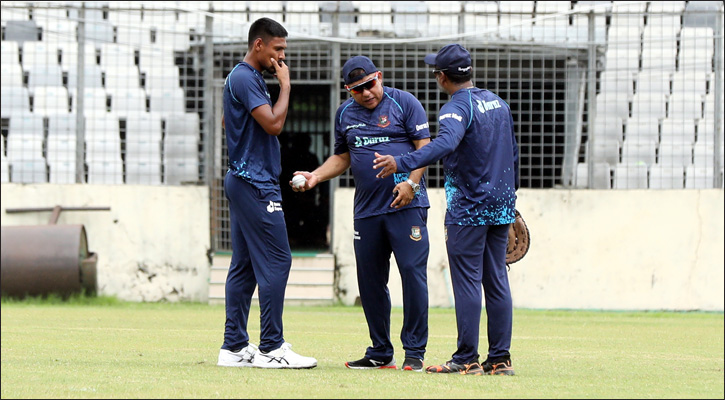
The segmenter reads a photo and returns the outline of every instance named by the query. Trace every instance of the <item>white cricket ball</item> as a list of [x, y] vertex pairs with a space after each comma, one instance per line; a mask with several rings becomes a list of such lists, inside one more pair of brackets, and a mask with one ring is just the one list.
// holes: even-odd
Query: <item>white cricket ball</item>
[[300, 188], [304, 186], [307, 180], [306, 180], [305, 176], [301, 175], [295, 175], [292, 179], [292, 183], [295, 188]]

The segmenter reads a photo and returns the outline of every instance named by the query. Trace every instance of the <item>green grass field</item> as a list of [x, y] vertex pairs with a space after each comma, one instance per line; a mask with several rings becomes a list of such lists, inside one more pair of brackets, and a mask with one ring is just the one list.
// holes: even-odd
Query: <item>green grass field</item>
[[[248, 368], [222, 368], [215, 365], [222, 339], [225, 316], [223, 305], [176, 303], [129, 303], [103, 298], [62, 303], [43, 301], [3, 301], [1, 328], [2, 370], [1, 398], [466, 398], [724, 398], [723, 313], [616, 312], [515, 310], [512, 356], [517, 376], [489, 376], [433, 375], [393, 370], [358, 371], [344, 368], [344, 361], [361, 357], [369, 341], [361, 307], [285, 307], [285, 337], [297, 352], [318, 358], [318, 367], [310, 370], [267, 370]], [[455, 317], [453, 309], [430, 309], [427, 364], [442, 363], [450, 358], [456, 342]], [[391, 322], [397, 362], [402, 363], [403, 353], [399, 338], [403, 310], [394, 308]], [[249, 328], [253, 341], [259, 342], [259, 308], [253, 305]], [[482, 335], [480, 349], [485, 359], [486, 339]]]

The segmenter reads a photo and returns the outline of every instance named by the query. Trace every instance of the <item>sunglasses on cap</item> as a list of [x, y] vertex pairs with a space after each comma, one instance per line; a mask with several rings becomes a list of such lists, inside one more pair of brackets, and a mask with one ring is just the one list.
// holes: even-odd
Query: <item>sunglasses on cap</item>
[[378, 77], [377, 75], [371, 79], [360, 84], [356, 85], [352, 87], [348, 87], [346, 84], [346, 88], [350, 93], [355, 94], [362, 94], [365, 89], [369, 90], [376, 86], [376, 85], [378, 81]]

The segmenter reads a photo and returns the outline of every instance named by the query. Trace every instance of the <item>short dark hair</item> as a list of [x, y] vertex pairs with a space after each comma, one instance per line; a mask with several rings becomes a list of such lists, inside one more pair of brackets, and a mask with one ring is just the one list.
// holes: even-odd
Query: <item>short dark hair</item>
[[248, 37], [248, 49], [252, 48], [254, 42], [257, 38], [261, 38], [264, 43], [268, 43], [271, 39], [276, 37], [283, 38], [287, 37], [288, 33], [282, 25], [275, 21], [269, 18], [264, 17], [255, 21], [250, 27]]
[[348, 75], [348, 77], [351, 82], [355, 82], [354, 81], [353, 79], [363, 75], [367, 75], [365, 74], [365, 70], [361, 68], [359, 68], [352, 70]]
[[445, 74], [449, 81], [450, 81], [455, 84], [461, 84], [471, 80], [473, 76], [472, 71], [470, 71], [462, 75], [456, 74], [448, 74], [447, 71], [444, 71]]

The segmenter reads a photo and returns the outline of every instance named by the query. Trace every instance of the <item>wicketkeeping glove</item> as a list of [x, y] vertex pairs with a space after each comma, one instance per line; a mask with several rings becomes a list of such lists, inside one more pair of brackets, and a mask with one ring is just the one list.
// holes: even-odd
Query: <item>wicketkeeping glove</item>
[[528, 228], [523, 218], [517, 209], [515, 211], [515, 222], [510, 225], [507, 248], [506, 261], [507, 264], [512, 264], [522, 259], [528, 252], [530, 245], [530, 237]]

